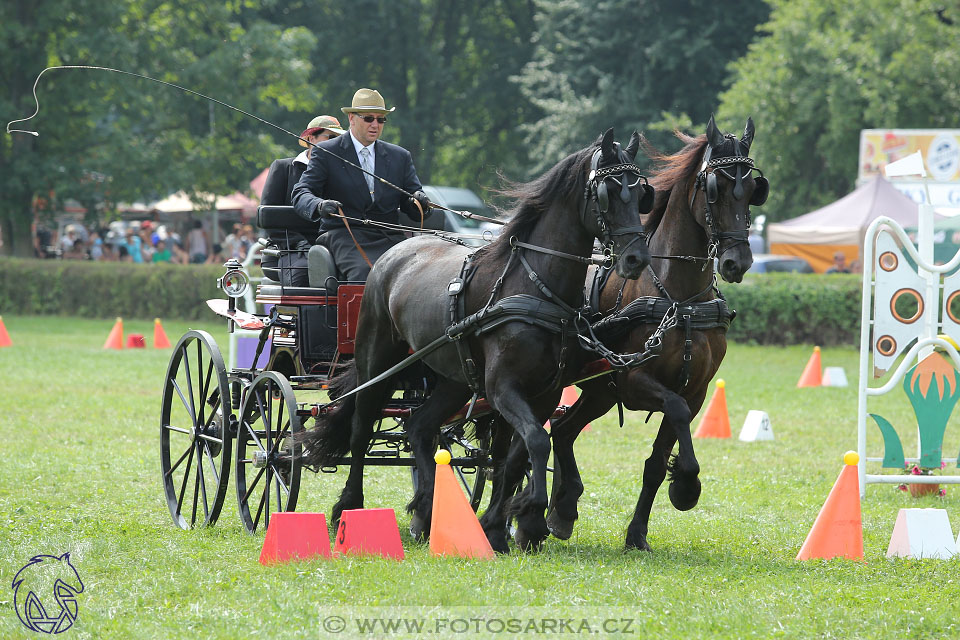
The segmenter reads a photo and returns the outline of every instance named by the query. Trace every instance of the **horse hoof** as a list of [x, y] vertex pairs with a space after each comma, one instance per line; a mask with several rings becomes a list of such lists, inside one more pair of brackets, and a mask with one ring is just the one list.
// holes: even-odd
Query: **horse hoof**
[[522, 529], [518, 527], [514, 534], [514, 540], [518, 548], [524, 552], [538, 552], [542, 549], [543, 543], [543, 539], [530, 536]]
[[628, 539], [625, 545], [625, 551], [639, 550], [645, 552], [652, 553], [652, 549], [646, 541], [645, 539], [638, 542], [632, 542]]
[[677, 510], [684, 511], [692, 509], [698, 502], [701, 492], [701, 484], [698, 478], [695, 478], [691, 481], [686, 482], [679, 480], [674, 480], [670, 485], [668, 491], [670, 501]]
[[632, 535], [628, 533], [625, 542], [625, 551], [638, 550], [652, 553], [652, 549], [646, 539], [645, 535]]
[[429, 525], [424, 518], [423, 518], [415, 514], [412, 517], [409, 531], [413, 539], [418, 542], [426, 542], [429, 534]]
[[551, 511], [547, 516], [546, 520], [548, 529], [553, 536], [562, 540], [568, 540], [572, 535], [575, 521], [562, 518], [556, 511]]

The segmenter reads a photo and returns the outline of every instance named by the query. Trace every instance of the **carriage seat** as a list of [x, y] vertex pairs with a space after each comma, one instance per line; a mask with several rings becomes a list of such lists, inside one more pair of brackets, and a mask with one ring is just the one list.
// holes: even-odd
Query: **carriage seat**
[[[268, 205], [258, 206], [257, 219], [257, 226], [280, 236], [286, 230], [293, 230], [315, 238], [319, 233], [319, 225], [303, 218], [297, 214], [292, 206]], [[335, 284], [328, 281], [331, 277], [336, 279], [336, 268], [332, 255], [325, 247], [318, 245], [313, 245], [307, 255], [309, 283], [311, 287], [324, 287], [329, 283], [335, 289]], [[266, 277], [275, 282], [281, 282], [280, 268], [265, 267], [263, 270]]]

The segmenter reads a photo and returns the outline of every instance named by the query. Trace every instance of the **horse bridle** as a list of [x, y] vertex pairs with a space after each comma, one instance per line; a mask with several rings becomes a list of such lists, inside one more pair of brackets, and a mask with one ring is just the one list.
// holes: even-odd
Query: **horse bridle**
[[[630, 203], [630, 191], [639, 186], [642, 191], [638, 208], [640, 213], [646, 213], [652, 208], [655, 192], [637, 166], [631, 162], [625, 162], [605, 167], [599, 167], [603, 150], [597, 149], [592, 156], [590, 170], [585, 187], [583, 208], [581, 212], [581, 221], [587, 228], [587, 213], [592, 212], [595, 217], [595, 225], [599, 232], [599, 238], [606, 254], [613, 260], [613, 239], [617, 236], [636, 234], [634, 238], [629, 241], [624, 250], [640, 239], [646, 240], [646, 233], [642, 224], [630, 225], [615, 230], [605, 218], [610, 202], [607, 181], [613, 181], [619, 188], [619, 198], [625, 204]], [[614, 149], [619, 153], [619, 144], [614, 142]], [[628, 175], [636, 178], [631, 182]]]
[[[725, 138], [733, 143], [734, 155], [712, 158], [713, 146], [708, 143], [700, 170], [697, 175], [690, 201], [691, 211], [698, 191], [703, 190], [705, 195], [704, 204], [705, 219], [710, 236], [707, 259], [711, 261], [721, 253], [720, 246], [724, 240], [733, 240], [724, 250], [743, 244], [748, 244], [749, 230], [751, 223], [750, 211], [748, 206], [745, 229], [736, 231], [718, 231], [712, 214], [711, 205], [716, 203], [718, 199], [717, 171], [735, 183], [733, 195], [738, 201], [743, 195], [743, 178], [752, 171], [756, 171], [760, 174], [755, 180], [756, 186], [748, 205], [759, 206], [765, 203], [769, 190], [769, 183], [760, 169], [756, 167], [753, 159], [747, 156], [748, 146], [741, 152], [742, 142], [731, 134], [726, 134]], [[735, 175], [730, 175], [733, 168], [737, 169]]]

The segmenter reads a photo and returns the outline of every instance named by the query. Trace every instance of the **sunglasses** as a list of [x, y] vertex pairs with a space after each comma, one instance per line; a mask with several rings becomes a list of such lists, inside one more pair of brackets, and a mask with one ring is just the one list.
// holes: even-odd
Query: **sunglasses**
[[382, 116], [363, 115], [365, 116], [359, 116], [364, 122], [368, 123], [372, 123], [376, 121], [380, 124], [385, 124], [388, 118]]

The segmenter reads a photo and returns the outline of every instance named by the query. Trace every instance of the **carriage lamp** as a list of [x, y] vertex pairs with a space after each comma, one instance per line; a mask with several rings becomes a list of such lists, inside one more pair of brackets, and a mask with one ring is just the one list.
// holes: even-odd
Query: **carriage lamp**
[[231, 306], [235, 303], [235, 299], [243, 296], [246, 292], [249, 285], [249, 278], [242, 269], [240, 263], [235, 259], [231, 259], [224, 264], [227, 271], [217, 282], [218, 287], [224, 291], [231, 299]]

